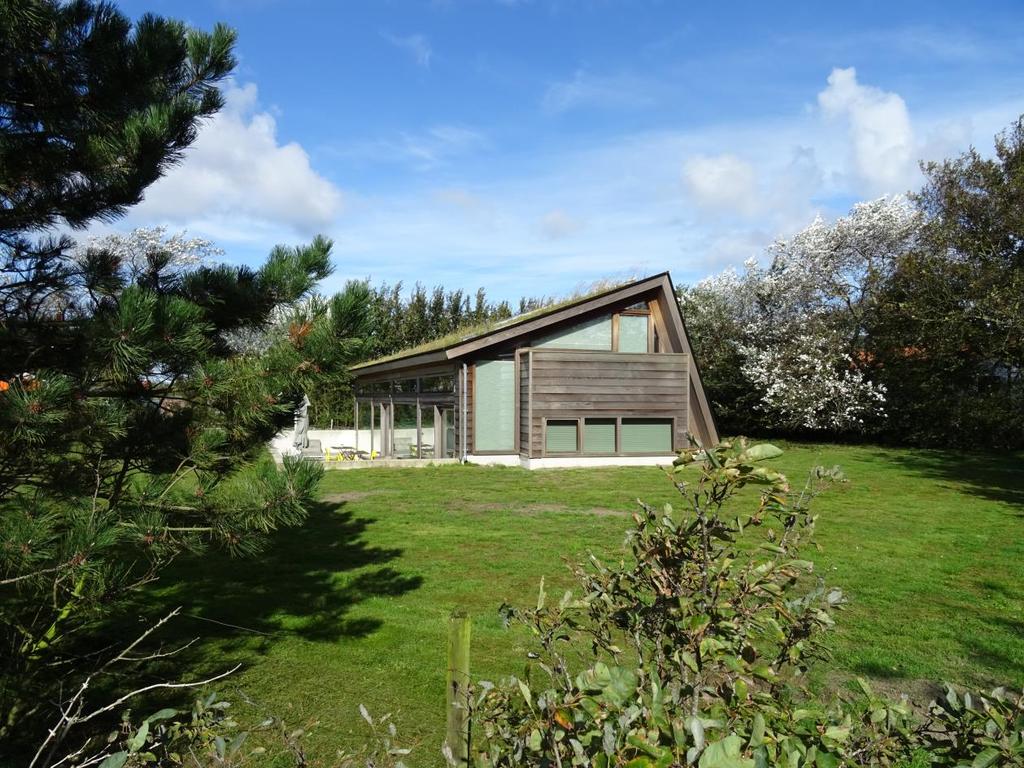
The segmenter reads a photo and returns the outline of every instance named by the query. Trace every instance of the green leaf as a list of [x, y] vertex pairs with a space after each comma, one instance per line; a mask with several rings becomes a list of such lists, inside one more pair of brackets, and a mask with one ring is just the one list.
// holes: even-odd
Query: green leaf
[[874, 696], [874, 691], [871, 690], [871, 686], [866, 683], [868, 682], [861, 677], [857, 677], [857, 684], [864, 693], [864, 695], [873, 698]]
[[651, 757], [657, 759], [663, 757], [665, 751], [664, 749], [650, 743], [640, 735], [636, 734], [627, 737], [627, 743], [645, 753]]
[[835, 742], [844, 742], [849, 739], [850, 731], [850, 727], [830, 726], [824, 731], [823, 738], [831, 740]]
[[126, 762], [129, 756], [129, 752], [124, 751], [112, 754], [105, 759], [99, 766], [99, 768], [122, 768]]
[[128, 749], [130, 753], [138, 752], [144, 745], [149, 732], [149, 721], [145, 720], [142, 724], [128, 744]]
[[775, 458], [782, 455], [783, 451], [774, 445], [767, 443], [761, 443], [748, 448], [737, 457], [738, 461], [743, 462], [755, 462]]
[[230, 756], [234, 755], [238, 751], [248, 738], [248, 732], [243, 731], [236, 736], [230, 743], [227, 754]]
[[696, 659], [693, 654], [687, 651], [680, 651], [680, 658], [682, 661], [691, 671], [696, 672], [698, 671], [698, 667]]
[[989, 747], [980, 752], [975, 758], [971, 764], [971, 768], [987, 768], [997, 762], [1000, 757], [999, 750]]
[[533, 729], [530, 733], [528, 741], [528, 746], [531, 751], [537, 752], [541, 750], [542, 740], [540, 731], [537, 729]]
[[177, 710], [169, 708], [165, 708], [146, 718], [146, 722], [155, 722], [172, 718], [179, 713]]
[[751, 735], [747, 746], [754, 748], [762, 745], [764, 741], [765, 727], [765, 719], [759, 711], [754, 717], [751, 729]]
[[734, 691], [737, 701], [742, 702], [746, 701], [748, 694], [748, 687], [746, 683], [743, 679], [737, 679], [734, 685]]
[[533, 707], [532, 700], [532, 696], [529, 687], [521, 680], [517, 679], [518, 686], [528, 706], [532, 709]]
[[609, 671], [610, 675], [609, 683], [603, 690], [605, 697], [611, 702], [617, 705], [623, 704], [635, 695], [637, 682], [635, 674], [630, 670], [624, 667], [611, 667]]
[[742, 742], [738, 734], [731, 734], [725, 738], [708, 745], [698, 762], [699, 768], [754, 768], [754, 759], [741, 757]]
[[705, 741], [705, 734], [703, 725], [699, 718], [695, 717], [688, 717], [687, 724], [693, 738], [695, 749], [700, 750], [704, 747]]

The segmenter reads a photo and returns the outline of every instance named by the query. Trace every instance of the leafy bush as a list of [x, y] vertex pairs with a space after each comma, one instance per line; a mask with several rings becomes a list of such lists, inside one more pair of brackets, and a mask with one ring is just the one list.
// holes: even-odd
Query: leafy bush
[[[793, 491], [786, 477], [759, 464], [782, 453], [774, 446], [737, 440], [706, 451], [695, 448], [681, 453], [670, 476], [686, 505], [684, 513], [642, 505], [627, 536], [628, 557], [612, 564], [593, 557], [572, 569], [581, 591], [550, 602], [542, 585], [536, 606], [528, 611], [502, 606], [505, 619], [528, 627], [536, 641], [523, 676], [499, 684], [480, 683], [474, 706], [476, 761], [480, 766], [595, 766], [737, 768], [908, 764], [915, 760], [942, 765], [1021, 765], [1022, 701], [1001, 691], [973, 699], [950, 692], [943, 702], [933, 703], [928, 718], [920, 722], [907, 701], [890, 702], [876, 696], [863, 680], [859, 697], [823, 702], [810, 695], [804, 684], [809, 666], [828, 655], [820, 640], [845, 601], [840, 591], [826, 586], [799, 552], [811, 542], [815, 520], [809, 503], [827, 484], [845, 481], [839, 469], [814, 468], [805, 486]], [[748, 485], [761, 489], [749, 512], [733, 513], [729, 503]], [[692, 466], [699, 465], [699, 476], [691, 479]]]
[[[106, 736], [104, 746], [88, 757], [79, 759], [79, 766], [97, 765], [101, 768], [139, 768], [146, 766], [165, 768], [242, 768], [269, 764], [299, 768], [320, 763], [307, 756], [304, 738], [317, 723], [298, 728], [275, 715], [261, 716], [254, 702], [239, 694], [246, 711], [240, 712], [235, 704], [214, 692], [195, 698], [190, 709], [180, 710], [165, 708], [139, 721], [133, 721], [130, 711], [125, 713], [118, 728]], [[356, 752], [338, 750], [331, 764], [339, 768], [403, 768], [402, 757], [411, 751], [396, 745], [397, 730], [389, 714], [373, 719], [365, 708], [360, 706], [361, 715], [370, 726], [368, 742]]]

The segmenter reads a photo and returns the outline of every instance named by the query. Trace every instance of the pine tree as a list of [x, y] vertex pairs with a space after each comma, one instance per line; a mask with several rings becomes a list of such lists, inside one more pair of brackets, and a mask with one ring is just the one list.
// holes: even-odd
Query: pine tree
[[103, 642], [99, 628], [124, 599], [154, 578], [178, 552], [208, 548], [251, 554], [266, 544], [273, 530], [302, 521], [321, 470], [295, 461], [279, 469], [264, 459], [266, 441], [286, 423], [306, 377], [317, 365], [310, 354], [332, 342], [335, 365], [361, 348], [366, 309], [339, 303], [326, 326], [278, 339], [262, 354], [237, 354], [231, 338], [266, 327], [330, 273], [330, 241], [319, 237], [305, 247], [276, 247], [259, 269], [206, 264], [181, 268], [167, 239], [129, 256], [108, 242], [77, 249], [68, 237], [37, 237], [40, 227], [63, 223], [76, 227], [118, 216], [193, 143], [201, 121], [222, 105], [217, 85], [232, 69], [234, 33], [221, 26], [208, 34], [149, 14], [133, 24], [106, 3], [0, 0], [0, 290], [0, 680], [0, 740], [6, 751], [39, 740], [87, 660]]
[[110, 4], [81, 0], [65, 3], [54, 0], [0, 0], [0, 173], [0, 237], [6, 242], [14, 235], [63, 221], [77, 228], [97, 219], [110, 220], [141, 199], [143, 190], [177, 161], [195, 138], [201, 119], [217, 112], [223, 104], [217, 84], [233, 70], [235, 32], [219, 24], [211, 34], [188, 28], [183, 23], [146, 14], [134, 25]]

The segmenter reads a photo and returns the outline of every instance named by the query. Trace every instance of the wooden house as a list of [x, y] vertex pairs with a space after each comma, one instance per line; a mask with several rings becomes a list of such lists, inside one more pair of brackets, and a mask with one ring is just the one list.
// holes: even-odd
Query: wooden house
[[581, 465], [666, 463], [671, 456], [688, 445], [688, 433], [704, 444], [715, 444], [719, 438], [668, 272], [525, 314], [494, 325], [355, 366], [356, 421], [361, 449], [386, 458], [457, 459], [479, 463], [520, 464], [528, 468]]

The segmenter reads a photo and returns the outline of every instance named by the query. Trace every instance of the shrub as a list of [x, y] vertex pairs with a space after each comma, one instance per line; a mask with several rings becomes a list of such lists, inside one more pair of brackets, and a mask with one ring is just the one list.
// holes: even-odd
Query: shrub
[[[891, 702], [876, 696], [863, 680], [859, 697], [820, 702], [807, 691], [804, 681], [810, 665], [829, 656], [821, 641], [845, 598], [814, 575], [814, 565], [799, 555], [811, 542], [816, 517], [810, 511], [811, 500], [830, 483], [845, 481], [839, 469], [814, 468], [806, 484], [794, 491], [785, 476], [759, 464], [782, 453], [770, 444], [751, 445], [741, 439], [706, 450], [684, 450], [670, 475], [684, 502], [684, 512], [641, 505], [627, 538], [628, 556], [613, 564], [594, 558], [571, 567], [580, 590], [551, 603], [542, 584], [536, 607], [526, 610], [501, 606], [505, 619], [528, 627], [536, 641], [523, 676], [495, 684], [480, 682], [474, 705], [476, 763], [491, 768], [526, 765], [549, 766], [741, 768], [905, 764], [973, 765], [1020, 765], [1024, 758], [1022, 700], [999, 690], [984, 698], [961, 697], [951, 688], [945, 700], [932, 703], [927, 720], [919, 720], [906, 700]], [[731, 503], [746, 485], [761, 489], [749, 512], [735, 513]]]

